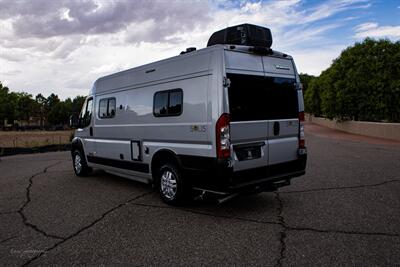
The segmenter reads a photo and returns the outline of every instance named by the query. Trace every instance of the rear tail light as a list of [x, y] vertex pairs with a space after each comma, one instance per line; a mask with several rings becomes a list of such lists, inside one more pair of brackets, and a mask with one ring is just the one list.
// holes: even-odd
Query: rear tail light
[[229, 114], [225, 113], [221, 115], [216, 124], [216, 137], [217, 153], [217, 157], [220, 158], [229, 158], [231, 154], [230, 149], [230, 119]]
[[305, 116], [304, 112], [299, 112], [299, 154], [304, 154], [306, 153], [305, 140], [304, 126]]

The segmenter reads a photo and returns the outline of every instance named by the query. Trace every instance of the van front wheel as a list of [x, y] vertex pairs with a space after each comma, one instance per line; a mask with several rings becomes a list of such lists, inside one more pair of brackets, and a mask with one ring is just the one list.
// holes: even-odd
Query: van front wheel
[[158, 180], [159, 184], [158, 186], [161, 197], [164, 202], [168, 204], [173, 205], [183, 204], [184, 200], [186, 200], [186, 195], [187, 193], [184, 186], [181, 174], [176, 166], [172, 164], [165, 164], [160, 168]]
[[82, 154], [80, 150], [75, 150], [73, 153], [73, 165], [74, 171], [77, 176], [85, 176], [90, 173], [91, 169], [92, 168], [88, 167], [85, 159], [83, 153]]

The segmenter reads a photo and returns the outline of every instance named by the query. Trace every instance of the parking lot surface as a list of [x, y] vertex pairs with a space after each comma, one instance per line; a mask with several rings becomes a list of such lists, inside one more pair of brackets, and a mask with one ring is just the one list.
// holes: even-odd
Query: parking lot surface
[[69, 152], [60, 152], [13, 156], [0, 158], [0, 266], [75, 265], [114, 265], [195, 266], [199, 265], [224, 266], [400, 266], [400, 144], [390, 141], [356, 136], [333, 131], [313, 124], [307, 124], [306, 131], [308, 154], [307, 175], [292, 179], [292, 184], [275, 192], [239, 197], [219, 205], [209, 201], [198, 201], [186, 207], [171, 207], [163, 204], [150, 186], [114, 176], [98, 170], [88, 177], [75, 177]]

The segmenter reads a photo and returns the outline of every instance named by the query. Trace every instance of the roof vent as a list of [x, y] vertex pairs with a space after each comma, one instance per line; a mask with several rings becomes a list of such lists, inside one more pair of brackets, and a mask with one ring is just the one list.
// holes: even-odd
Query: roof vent
[[190, 48], [186, 48], [186, 51], [182, 51], [180, 54], [182, 55], [183, 54], [189, 53], [195, 51], [196, 51], [196, 47], [188, 47]]
[[248, 46], [256, 46], [261, 47], [270, 48], [272, 44], [272, 35], [270, 29], [268, 28], [250, 24], [243, 24], [231, 27], [230, 27], [216, 32], [212, 34], [208, 42], [207, 46], [219, 44], [243, 45]]

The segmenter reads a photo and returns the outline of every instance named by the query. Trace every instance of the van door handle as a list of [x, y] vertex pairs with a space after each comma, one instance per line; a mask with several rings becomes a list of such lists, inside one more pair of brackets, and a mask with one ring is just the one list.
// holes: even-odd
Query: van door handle
[[90, 136], [93, 136], [93, 128], [91, 126], [89, 129]]
[[274, 136], [280, 135], [279, 134], [280, 130], [280, 126], [279, 122], [275, 121], [277, 122], [274, 122], [273, 129]]

